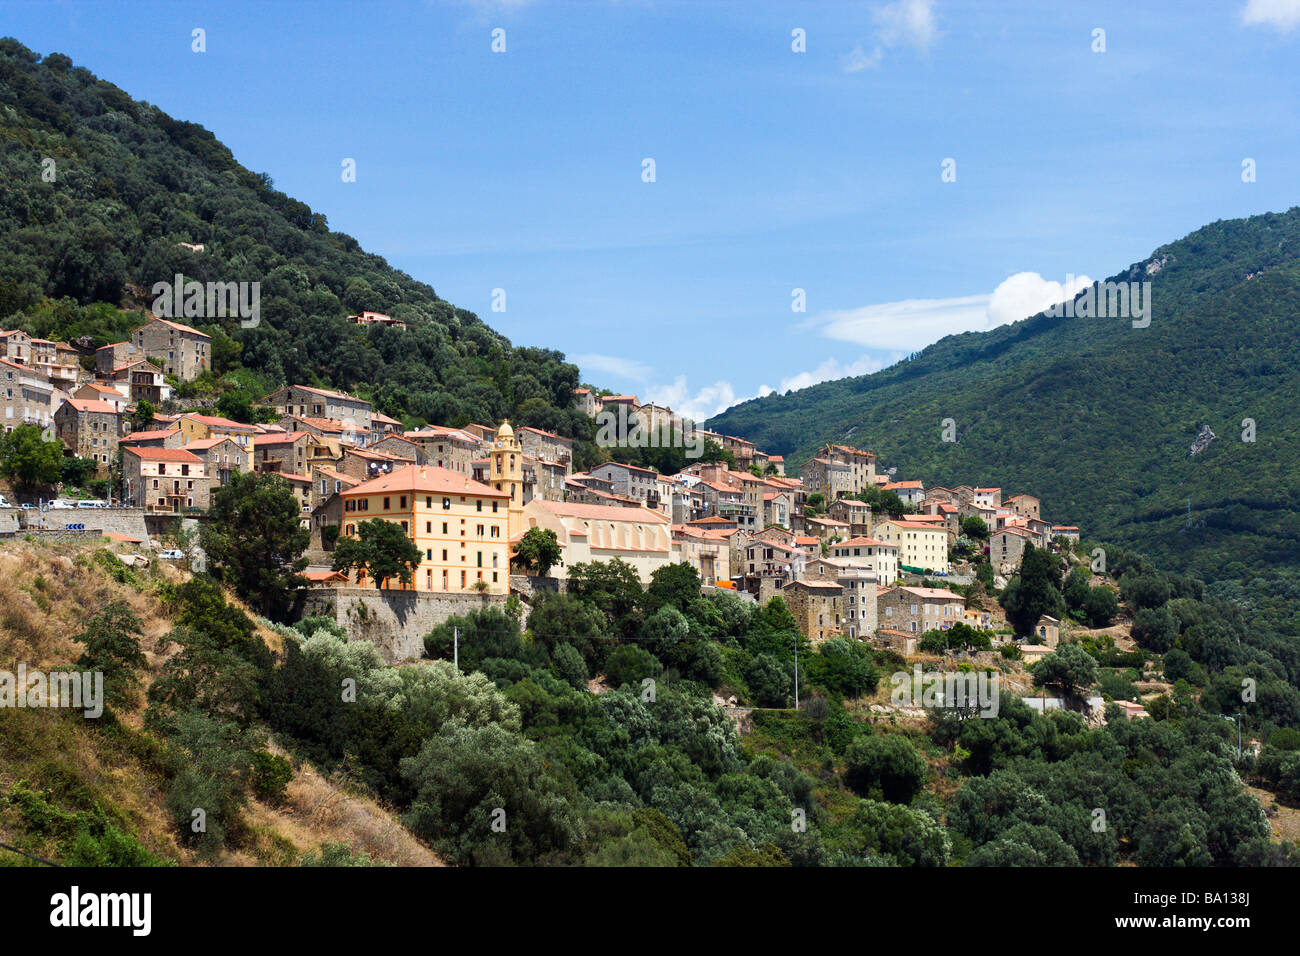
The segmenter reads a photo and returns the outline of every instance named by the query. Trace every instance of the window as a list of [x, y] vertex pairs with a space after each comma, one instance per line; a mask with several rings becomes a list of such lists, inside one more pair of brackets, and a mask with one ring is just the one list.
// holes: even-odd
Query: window
[[446, 549], [442, 549], [442, 561], [447, 561], [448, 557], [448, 553]]
[[399, 501], [399, 508], [403, 510], [406, 508], [406, 495], [401, 495]]
[[499, 502], [495, 500], [492, 503], [492, 509], [493, 513], [497, 513]]
[[431, 535], [432, 531], [432, 521], [426, 521], [426, 533]]
[[476, 510], [480, 512], [483, 510], [483, 503], [482, 499], [476, 499]]
[[442, 534], [446, 535], [448, 532], [448, 523], [443, 521], [442, 526]]
[[444, 497], [442, 501], [442, 506], [443, 510], [451, 510], [451, 497]]
[[390, 509], [390, 497], [385, 496], [383, 500], [383, 509], [387, 511]]

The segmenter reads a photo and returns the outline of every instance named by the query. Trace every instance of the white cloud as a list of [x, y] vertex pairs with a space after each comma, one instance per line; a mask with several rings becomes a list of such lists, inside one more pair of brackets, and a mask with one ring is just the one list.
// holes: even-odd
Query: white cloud
[[701, 422], [748, 398], [766, 396], [774, 391], [769, 385], [760, 386], [756, 396], [738, 397], [732, 384], [725, 381], [718, 381], [692, 394], [688, 388], [686, 376], [679, 374], [671, 385], [653, 385], [644, 391], [646, 400], [671, 408], [675, 412], [696, 422]]
[[987, 328], [993, 328], [1029, 317], [1071, 297], [1093, 282], [1088, 276], [1067, 276], [1067, 283], [1062, 283], [1045, 279], [1036, 272], [1020, 272], [1011, 276], [998, 285], [989, 298], [988, 313], [989, 323]]
[[870, 54], [865, 53], [859, 43], [845, 60], [844, 71], [850, 73], [859, 72], [866, 69], [878, 67], [883, 56], [883, 49], [877, 45]]
[[904, 357], [904, 353], [896, 353], [887, 360], [864, 355], [855, 361], [843, 364], [835, 357], [828, 358], [813, 370], [801, 372], [781, 380], [779, 392], [796, 391], [826, 381], [869, 374], [880, 370]]
[[934, 14], [935, 0], [898, 0], [877, 9], [874, 13], [874, 19], [877, 25], [877, 35], [882, 42], [890, 47], [904, 42], [923, 51], [928, 49], [937, 33]]
[[1300, 23], [1300, 0], [1248, 0], [1241, 14], [1243, 24], [1248, 26], [1267, 25], [1285, 33], [1295, 29]]
[[1045, 279], [1036, 273], [1022, 271], [1006, 279], [990, 294], [938, 299], [910, 299], [822, 313], [810, 319], [806, 326], [819, 327], [825, 337], [862, 346], [906, 353], [917, 351], [948, 335], [971, 331], [985, 331], [1033, 315], [1066, 298], [1093, 281], [1084, 275], [1074, 279], [1067, 290], [1066, 284]]
[[653, 369], [645, 363], [631, 359], [593, 353], [586, 354], [571, 356], [570, 360], [578, 365], [584, 374], [591, 371], [601, 372], [610, 375], [637, 381], [647, 381]]
[[875, 27], [875, 42], [870, 52], [866, 52], [861, 44], [856, 45], [844, 62], [844, 72], [854, 73], [880, 66], [886, 48], [902, 45], [911, 46], [921, 52], [927, 52], [937, 35], [935, 15], [935, 0], [897, 0], [874, 9], [873, 16]]

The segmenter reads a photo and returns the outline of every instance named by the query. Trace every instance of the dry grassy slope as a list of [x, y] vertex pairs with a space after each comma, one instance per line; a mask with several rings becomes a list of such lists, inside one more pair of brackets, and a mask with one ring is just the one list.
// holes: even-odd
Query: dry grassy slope
[[[142, 697], [137, 708], [119, 715], [125, 730], [109, 734], [78, 717], [51, 711], [0, 709], [0, 796], [21, 780], [33, 790], [49, 793], [51, 802], [70, 812], [99, 803], [155, 855], [184, 864], [198, 864], [194, 854], [178, 845], [163, 803], [166, 781], [153, 759], [152, 738], [142, 732]], [[165, 658], [156, 652], [156, 641], [172, 627], [151, 586], [151, 581], [184, 579], [184, 571], [161, 563], [143, 574], [144, 588], [118, 582], [89, 559], [95, 548], [14, 540], [0, 544], [0, 670], [16, 671], [20, 660], [31, 670], [71, 666], [83, 649], [71, 638], [82, 629], [88, 614], [116, 599], [125, 600], [144, 624], [143, 647], [151, 665], [146, 684]], [[327, 843], [345, 843], [377, 860], [398, 865], [441, 865], [441, 860], [397, 823], [391, 811], [302, 765], [289, 786], [286, 804], [275, 807], [251, 800], [247, 816], [252, 836], [247, 846], [219, 857], [217, 865], [295, 864], [303, 854]], [[0, 798], [0, 842], [14, 843], [22, 818]], [[280, 649], [281, 637], [264, 628], [260, 633], [274, 650]], [[54, 855], [52, 842], [32, 849]]]

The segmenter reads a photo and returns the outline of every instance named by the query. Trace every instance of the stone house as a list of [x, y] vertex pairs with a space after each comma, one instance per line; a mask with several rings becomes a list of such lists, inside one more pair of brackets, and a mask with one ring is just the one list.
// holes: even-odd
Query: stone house
[[124, 416], [107, 402], [75, 398], [65, 400], [54, 415], [55, 435], [73, 455], [95, 461], [98, 469], [105, 470], [114, 461], [119, 440], [123, 432]]
[[836, 581], [825, 579], [804, 579], [785, 582], [780, 593], [799, 626], [800, 632], [814, 645], [842, 634], [841, 623], [841, 606], [843, 599], [843, 587]]
[[128, 507], [141, 507], [150, 512], [159, 513], [184, 512], [187, 508], [204, 510], [208, 507], [210, 480], [207, 476], [203, 459], [184, 449], [124, 447], [122, 457], [123, 495]]
[[299, 385], [289, 385], [261, 399], [263, 404], [272, 407], [281, 417], [292, 416], [310, 419], [328, 419], [352, 425], [355, 430], [366, 434], [365, 440], [357, 443], [368, 443], [372, 426], [373, 406], [369, 401], [341, 392]]
[[[159, 367], [165, 374], [174, 376], [183, 382], [192, 380], [211, 368], [211, 341], [209, 336], [187, 325], [156, 317], [133, 331], [130, 343], [136, 352], [128, 357], [130, 361], [147, 360]], [[125, 363], [115, 362], [113, 367]]]
[[898, 586], [879, 592], [877, 602], [877, 622], [879, 627], [918, 635], [930, 630], [946, 630], [955, 623], [964, 621], [964, 597], [945, 589]]

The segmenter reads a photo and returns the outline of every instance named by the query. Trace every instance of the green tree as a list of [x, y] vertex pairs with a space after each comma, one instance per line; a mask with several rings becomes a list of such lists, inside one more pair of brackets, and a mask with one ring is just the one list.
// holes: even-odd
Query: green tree
[[1165, 653], [1172, 648], [1178, 636], [1178, 623], [1166, 607], [1147, 608], [1136, 611], [1131, 631], [1133, 639], [1139, 646], [1157, 653]]
[[525, 531], [516, 546], [512, 562], [528, 573], [533, 573], [541, 577], [547, 576], [551, 568], [562, 561], [563, 554], [555, 532], [550, 529], [532, 527]]
[[409, 585], [423, 555], [409, 535], [397, 522], [376, 518], [359, 523], [356, 536], [344, 536], [338, 540], [333, 553], [332, 569], [336, 571], [366, 571], [376, 588], [387, 587], [391, 580], [395, 579], [404, 585]]
[[978, 541], [987, 541], [989, 536], [988, 524], [978, 515], [969, 515], [961, 521], [961, 533], [966, 537]]
[[29, 491], [38, 487], [49, 486], [60, 480], [63, 464], [63, 447], [59, 441], [44, 441], [40, 427], [23, 424], [0, 436], [0, 476], [15, 483], [20, 490]]
[[151, 427], [157, 412], [154, 406], [147, 399], [141, 399], [138, 403], [132, 418], [133, 430], [140, 431], [147, 430]]
[[648, 611], [653, 611], [663, 607], [671, 607], [679, 611], [686, 612], [693, 602], [701, 596], [701, 582], [699, 574], [691, 565], [684, 563], [673, 563], [658, 568], [651, 574], [651, 582], [646, 591], [645, 603]]
[[96, 472], [98, 464], [92, 459], [74, 456], [63, 458], [62, 462], [60, 479], [63, 484], [78, 487], [84, 487], [86, 483]]
[[1036, 548], [1031, 544], [1026, 545], [1018, 575], [1010, 581], [1001, 598], [1001, 603], [1017, 635], [1028, 635], [1041, 616], [1047, 614], [1056, 617], [1063, 616], [1064, 602], [1060, 591], [1061, 573], [1057, 558], [1045, 549]]
[[896, 733], [883, 736], [861, 736], [852, 741], [845, 755], [846, 769], [845, 779], [849, 786], [861, 796], [867, 796], [877, 789], [890, 803], [909, 804], [924, 784], [927, 774], [927, 766], [923, 757], [909, 741]]
[[308, 565], [302, 554], [309, 542], [310, 532], [301, 525], [301, 509], [298, 501], [282, 477], [268, 473], [237, 472], [213, 496], [212, 504], [200, 533], [200, 544], [207, 557], [212, 574], [233, 586], [240, 595], [256, 605], [266, 616], [278, 616], [287, 603], [289, 592], [306, 584], [300, 573]]
[[1097, 678], [1098, 666], [1095, 659], [1077, 644], [1068, 644], [1060, 647], [1033, 666], [1032, 671], [1036, 684], [1057, 687], [1064, 695], [1069, 696], [1094, 684]]
[[88, 619], [86, 629], [74, 636], [72, 640], [85, 645], [85, 650], [77, 661], [79, 667], [103, 674], [105, 700], [111, 704], [122, 705], [130, 700], [140, 683], [135, 672], [147, 666], [147, 661], [140, 647], [139, 640], [144, 626], [124, 600], [116, 599]]
[[1109, 625], [1118, 611], [1118, 600], [1114, 592], [1111, 588], [1103, 586], [1090, 587], [1082, 608], [1090, 627], [1095, 628], [1101, 628]]
[[545, 760], [536, 745], [497, 724], [474, 727], [455, 717], [424, 743], [417, 755], [402, 760], [402, 773], [414, 791], [414, 798], [404, 820], [413, 831], [460, 864], [500, 865], [513, 862], [535, 864], [565, 862], [584, 834], [581, 819], [556, 776], [548, 772]]

